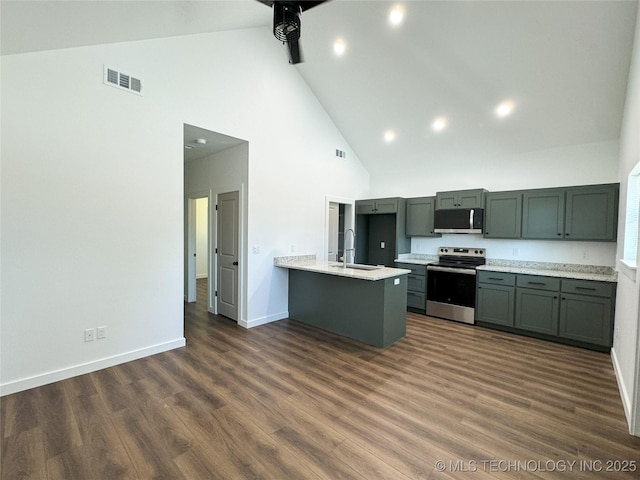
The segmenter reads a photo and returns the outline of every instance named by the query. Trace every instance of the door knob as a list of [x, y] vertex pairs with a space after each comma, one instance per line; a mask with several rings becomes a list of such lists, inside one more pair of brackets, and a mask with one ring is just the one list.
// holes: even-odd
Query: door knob
[[238, 261], [234, 261], [233, 264], [235, 266], [239, 265], [238, 264]]

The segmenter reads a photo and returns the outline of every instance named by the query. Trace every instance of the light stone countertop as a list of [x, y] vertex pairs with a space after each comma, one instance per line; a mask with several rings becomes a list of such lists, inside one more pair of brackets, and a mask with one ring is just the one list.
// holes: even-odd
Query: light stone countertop
[[[614, 268], [604, 266], [572, 264], [541, 262], [508, 260], [496, 259], [487, 259], [487, 263], [483, 266], [477, 267], [477, 270], [492, 271], [519, 274], [537, 275], [563, 278], [609, 282], [617, 282], [617, 272]], [[401, 254], [395, 261], [399, 263], [405, 263], [426, 265], [430, 263], [434, 263], [438, 261], [437, 255], [417, 254]]]
[[374, 281], [381, 280], [411, 273], [411, 270], [386, 267], [381, 267], [374, 270], [364, 270], [352, 268], [344, 268], [340, 262], [335, 262], [317, 261], [315, 255], [298, 255], [300, 256], [274, 257], [274, 265], [278, 267], [308, 271], [319, 273], [370, 281]]
[[573, 279], [598, 281], [617, 283], [617, 272], [612, 268], [607, 272], [602, 272], [599, 267], [590, 271], [587, 269], [583, 270], [572, 268], [565, 269], [561, 268], [535, 268], [518, 266], [498, 265], [488, 263], [488, 264], [478, 267], [477, 270], [501, 272], [519, 274], [535, 275]]

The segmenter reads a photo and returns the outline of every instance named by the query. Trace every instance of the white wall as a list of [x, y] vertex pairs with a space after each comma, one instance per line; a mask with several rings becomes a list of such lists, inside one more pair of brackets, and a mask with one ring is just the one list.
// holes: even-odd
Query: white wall
[[208, 198], [200, 198], [195, 200], [196, 218], [196, 278], [200, 279], [208, 277], [209, 247], [208, 242], [209, 237], [208, 232], [209, 227], [208, 222]]
[[[637, 270], [628, 269], [619, 263], [620, 270], [617, 293], [614, 343], [612, 354], [620, 388], [622, 400], [632, 433], [640, 436], [640, 386], [638, 380], [640, 375], [639, 352], [639, 289], [640, 281]], [[618, 233], [619, 243], [616, 257], [619, 261], [623, 256], [624, 248], [627, 182], [627, 178], [632, 169], [640, 162], [640, 11], [639, 11], [636, 28], [633, 54], [631, 63], [620, 144], [619, 180], [621, 185], [620, 219]]]
[[[5, 394], [183, 344], [183, 123], [249, 140], [247, 243], [261, 245], [261, 252], [247, 259], [245, 320], [248, 326], [287, 316], [287, 274], [273, 267], [273, 255], [288, 253], [294, 244], [298, 252], [323, 254], [324, 196], [363, 196], [368, 189], [368, 174], [292, 66], [268, 29], [263, 28], [136, 42], [130, 42], [8, 56], [2, 59], [2, 262], [1, 282], [2, 334], [0, 383]], [[102, 84], [103, 64], [134, 74], [144, 80], [144, 96], [139, 97]], [[108, 339], [83, 343], [83, 329], [107, 324]], [[334, 157], [336, 147], [348, 151], [347, 160]]]
[[619, 152], [619, 144], [617, 140], [579, 145], [575, 145], [494, 158], [486, 158], [480, 151], [476, 157], [437, 159], [415, 159], [413, 171], [393, 175], [393, 161], [384, 169], [371, 170], [371, 193], [373, 197], [396, 196], [414, 197], [433, 195], [438, 191], [457, 190], [475, 188], [485, 188], [490, 191], [496, 191], [606, 183], [614, 183], [618, 181], [617, 175]]
[[[484, 188], [490, 191], [499, 191], [619, 182], [617, 174], [619, 151], [617, 140], [531, 152], [492, 159], [483, 158], [480, 153], [477, 158], [458, 158], [445, 161], [428, 161], [414, 162], [415, 171], [392, 174], [392, 165], [387, 169], [371, 171], [371, 197], [401, 196], [405, 198], [434, 195], [439, 191], [479, 188]], [[480, 236], [458, 235], [446, 235], [435, 239], [413, 238], [411, 249], [413, 253], [436, 254], [440, 245], [486, 247], [488, 258], [599, 265], [615, 267], [616, 243], [604, 242], [567, 242], [484, 239]]]

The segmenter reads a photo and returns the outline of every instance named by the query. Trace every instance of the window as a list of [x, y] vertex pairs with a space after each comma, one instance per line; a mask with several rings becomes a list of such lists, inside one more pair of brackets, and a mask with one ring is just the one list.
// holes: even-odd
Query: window
[[628, 177], [627, 194], [627, 206], [626, 210], [623, 259], [625, 263], [629, 266], [635, 267], [637, 263], [638, 237], [638, 224], [640, 205], [640, 163], [638, 163], [631, 172]]

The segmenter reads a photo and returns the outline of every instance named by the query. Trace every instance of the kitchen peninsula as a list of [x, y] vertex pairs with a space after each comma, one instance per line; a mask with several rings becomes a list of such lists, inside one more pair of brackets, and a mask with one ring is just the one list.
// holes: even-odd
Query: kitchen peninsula
[[407, 277], [411, 270], [385, 267], [372, 267], [348, 264], [346, 268], [340, 263], [317, 261], [315, 255], [274, 257], [274, 266], [289, 269], [289, 285], [288, 304], [290, 318], [380, 348], [386, 348], [404, 336], [406, 329]]

